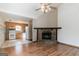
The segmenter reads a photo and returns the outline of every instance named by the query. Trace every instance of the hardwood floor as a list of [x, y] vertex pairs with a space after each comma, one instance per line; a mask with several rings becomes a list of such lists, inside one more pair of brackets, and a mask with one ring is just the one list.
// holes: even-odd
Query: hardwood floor
[[2, 50], [7, 53], [8, 53], [9, 56], [78, 56], [79, 54], [79, 48], [73, 47], [66, 45], [58, 43], [58, 44], [53, 43], [49, 42], [35, 42], [37, 43], [32, 43], [24, 45], [16, 45], [16, 47], [3, 48]]

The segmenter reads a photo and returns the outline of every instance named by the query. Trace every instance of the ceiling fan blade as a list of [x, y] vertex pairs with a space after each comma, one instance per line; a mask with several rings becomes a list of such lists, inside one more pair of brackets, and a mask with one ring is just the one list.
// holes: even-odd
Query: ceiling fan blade
[[48, 3], [48, 5], [51, 5], [53, 3]]
[[58, 9], [56, 7], [50, 6], [51, 9]]
[[41, 9], [42, 8], [38, 8], [38, 9], [35, 10], [37, 11]]

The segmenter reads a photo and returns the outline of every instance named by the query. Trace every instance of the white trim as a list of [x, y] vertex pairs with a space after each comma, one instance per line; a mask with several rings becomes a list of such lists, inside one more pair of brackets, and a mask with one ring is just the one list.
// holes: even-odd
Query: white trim
[[78, 47], [79, 49], [79, 45], [70, 44], [70, 43], [63, 42], [57, 41], [60, 43], [65, 44], [71, 46]]

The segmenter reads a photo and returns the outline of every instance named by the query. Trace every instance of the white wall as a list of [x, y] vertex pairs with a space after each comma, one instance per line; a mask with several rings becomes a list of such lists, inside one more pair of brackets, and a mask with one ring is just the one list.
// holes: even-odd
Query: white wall
[[62, 27], [61, 31], [60, 29], [59, 31], [58, 34], [59, 32], [58, 37], [58, 41], [64, 43], [76, 46], [79, 46], [79, 3], [68, 3], [70, 4], [66, 3], [64, 5], [63, 3], [60, 7], [59, 5], [58, 12], [58, 26]]
[[[5, 29], [4, 28], [0, 26], [0, 47], [4, 41], [5, 37], [5, 35], [4, 32], [5, 34]], [[0, 24], [3, 24], [4, 22], [4, 20], [0, 19]]]

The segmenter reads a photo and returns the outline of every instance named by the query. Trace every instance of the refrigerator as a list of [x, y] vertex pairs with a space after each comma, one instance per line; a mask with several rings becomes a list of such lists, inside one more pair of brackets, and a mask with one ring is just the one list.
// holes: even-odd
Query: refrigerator
[[9, 39], [12, 40], [16, 39], [16, 31], [14, 30], [9, 30]]

